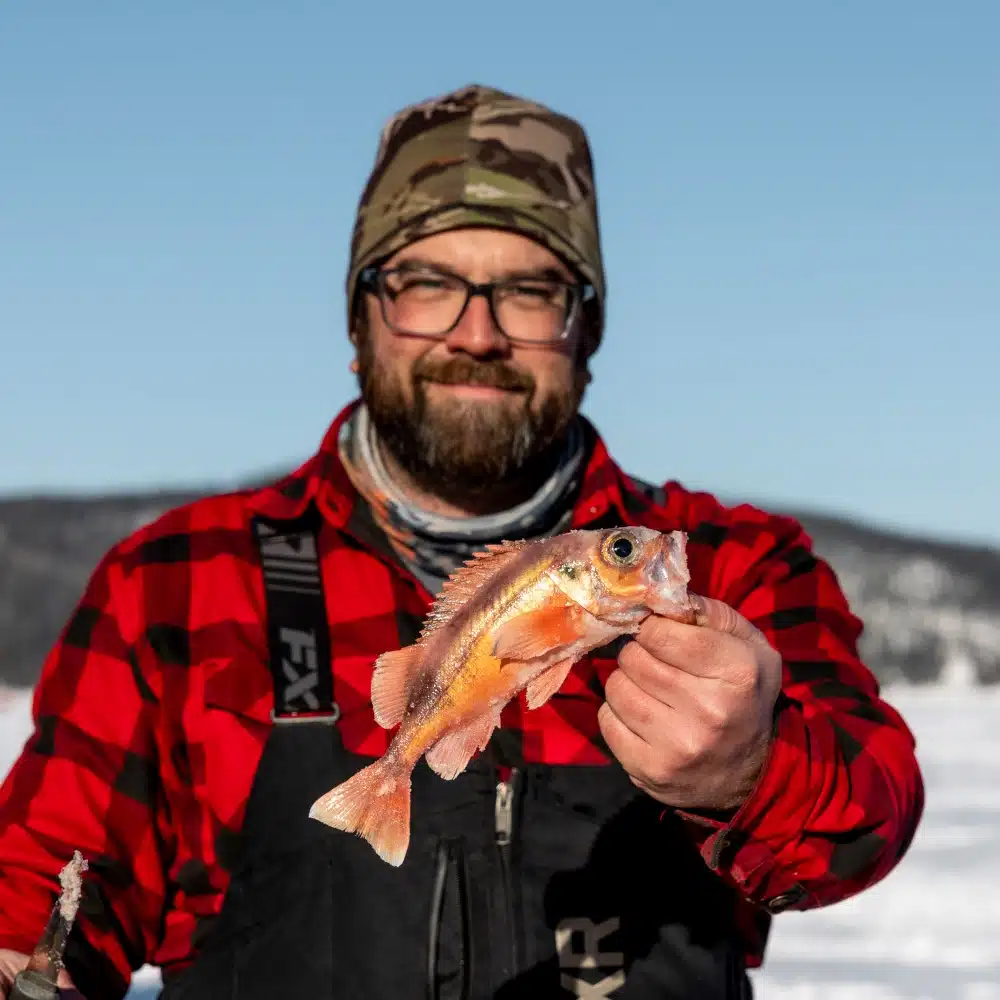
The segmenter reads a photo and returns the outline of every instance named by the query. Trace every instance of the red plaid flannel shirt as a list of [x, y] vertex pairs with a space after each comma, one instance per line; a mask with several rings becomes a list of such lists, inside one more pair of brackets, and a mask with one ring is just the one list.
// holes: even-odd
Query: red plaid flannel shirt
[[[337, 434], [350, 406], [334, 421], [319, 452], [294, 474], [268, 488], [203, 499], [168, 513], [115, 546], [103, 559], [44, 666], [34, 699], [35, 729], [0, 792], [0, 946], [30, 952], [55, 897], [58, 871], [77, 847], [91, 860], [88, 891], [77, 923], [116, 992], [144, 962], [168, 966], [189, 962], [222, 901], [229, 877], [226, 865], [267, 733], [273, 697], [264, 626], [262, 582], [250, 517], [293, 518], [314, 501], [324, 516], [320, 558], [327, 593], [340, 724], [347, 747], [363, 753], [383, 753], [390, 736], [373, 722], [369, 696], [371, 666], [377, 653], [400, 645], [399, 618], [420, 619], [431, 598], [409, 574], [346, 535], [355, 495], [337, 455]], [[860, 623], [851, 613], [831, 569], [811, 552], [811, 542], [796, 522], [746, 506], [727, 509], [710, 496], [669, 482], [662, 490], [641, 490], [616, 467], [598, 438], [575, 511], [574, 528], [614, 522], [688, 531], [692, 590], [727, 601], [758, 626], [784, 657], [784, 684], [776, 715], [773, 751], [755, 791], [734, 817], [684, 817], [706, 863], [743, 896], [750, 965], [759, 964], [770, 913], [840, 901], [883, 878], [905, 854], [923, 809], [923, 788], [910, 733], [857, 655]], [[509, 705], [503, 724], [522, 729], [525, 758], [561, 764], [604, 762], [596, 736], [600, 683], [614, 665], [583, 662], [566, 683], [574, 689], [532, 713]]]

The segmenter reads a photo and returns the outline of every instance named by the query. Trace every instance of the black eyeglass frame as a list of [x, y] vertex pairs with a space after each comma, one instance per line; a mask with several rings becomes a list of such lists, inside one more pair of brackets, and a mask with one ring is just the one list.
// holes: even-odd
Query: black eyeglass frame
[[562, 330], [557, 336], [543, 340], [519, 338], [508, 333], [499, 320], [494, 301], [495, 290], [515, 285], [524, 278], [481, 283], [475, 283], [459, 275], [442, 271], [437, 273], [464, 286], [466, 292], [465, 299], [453, 323], [446, 330], [431, 334], [401, 329], [394, 325], [387, 314], [385, 298], [391, 294], [385, 287], [385, 276], [401, 273], [413, 273], [411, 268], [383, 268], [377, 265], [372, 265], [361, 270], [358, 276], [358, 285], [360, 289], [376, 296], [384, 322], [397, 335], [419, 337], [427, 339], [442, 339], [448, 336], [458, 325], [465, 313], [472, 298], [480, 295], [486, 299], [493, 323], [511, 343], [527, 346], [550, 346], [568, 340], [581, 309], [596, 298], [596, 288], [590, 283], [547, 278], [541, 279], [552, 284], [560, 284], [568, 290], [571, 300], [567, 307]]

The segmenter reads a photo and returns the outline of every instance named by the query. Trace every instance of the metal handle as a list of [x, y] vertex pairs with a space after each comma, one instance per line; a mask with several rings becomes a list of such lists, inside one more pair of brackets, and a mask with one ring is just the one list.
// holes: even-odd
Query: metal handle
[[58, 988], [39, 972], [32, 970], [24, 970], [15, 977], [8, 1000], [56, 1000], [58, 993]]

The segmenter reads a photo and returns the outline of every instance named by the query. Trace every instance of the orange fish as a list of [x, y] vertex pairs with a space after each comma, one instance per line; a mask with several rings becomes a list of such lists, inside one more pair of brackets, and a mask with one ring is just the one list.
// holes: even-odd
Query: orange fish
[[421, 756], [442, 779], [452, 780], [465, 769], [473, 755], [488, 744], [505, 704], [525, 690], [528, 709], [540, 708], [561, 687], [575, 662], [621, 634], [633, 634], [651, 613], [693, 623], [694, 613], [687, 590], [686, 534], [677, 530], [667, 535], [641, 526], [603, 530], [573, 531], [540, 541], [503, 543], [489, 548], [461, 566], [445, 584], [414, 644], [380, 656], [374, 666], [371, 694], [375, 720], [384, 728], [400, 727], [384, 755], [315, 801], [309, 815], [331, 827], [363, 836], [384, 861], [399, 867], [409, 846], [411, 773]]

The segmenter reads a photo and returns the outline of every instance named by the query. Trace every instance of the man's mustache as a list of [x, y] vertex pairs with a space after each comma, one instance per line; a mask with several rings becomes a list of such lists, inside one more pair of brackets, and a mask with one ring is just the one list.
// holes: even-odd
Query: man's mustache
[[454, 385], [458, 384], [490, 387], [504, 390], [531, 393], [535, 387], [535, 380], [529, 375], [512, 368], [500, 361], [482, 362], [466, 356], [458, 356], [442, 362], [437, 360], [432, 362], [422, 359], [415, 364], [412, 375], [415, 381], [421, 380]]

